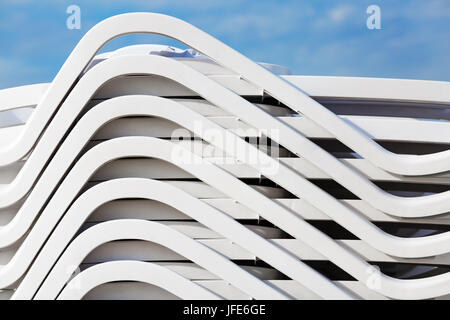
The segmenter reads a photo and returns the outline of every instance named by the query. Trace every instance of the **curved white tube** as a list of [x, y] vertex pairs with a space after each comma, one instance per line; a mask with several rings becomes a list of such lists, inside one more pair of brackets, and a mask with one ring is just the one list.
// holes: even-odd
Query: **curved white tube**
[[15, 109], [31, 106], [37, 105], [48, 88], [50, 84], [46, 83], [41, 83], [39, 84], [27, 85], [13, 88], [0, 90], [0, 112]]
[[389, 194], [372, 183], [365, 177], [350, 168], [343, 163], [296, 131], [252, 104], [216, 83], [200, 73], [177, 61], [157, 56], [127, 56], [109, 59], [91, 69], [80, 81], [71, 93], [44, 133], [35, 149], [28, 160], [26, 167], [33, 168], [26, 174], [21, 171], [13, 183], [0, 190], [0, 208], [13, 204], [26, 194], [31, 187], [40, 171], [80, 111], [97, 89], [107, 80], [124, 74], [149, 73], [169, 78], [180, 83], [199, 94], [207, 100], [220, 107], [236, 115], [256, 128], [271, 128], [266, 134], [272, 139], [298, 155], [303, 157], [320, 168], [335, 180], [362, 199], [366, 201], [376, 208], [386, 213], [403, 217], [422, 217], [450, 212], [450, 191], [427, 196], [404, 198]]
[[[237, 148], [232, 145], [225, 145], [226, 151], [244, 163], [249, 162], [248, 155], [253, 153], [258, 155], [256, 163], [248, 163], [262, 173], [268, 168], [277, 166], [276, 173], [267, 176], [300, 198], [304, 199], [345, 227], [360, 238], [379, 250], [400, 257], [422, 257], [450, 252], [450, 233], [444, 233], [427, 237], [410, 239], [397, 237], [387, 234], [371, 223], [352, 209], [334, 198], [302, 177], [286, 166], [258, 150], [249, 144], [185, 107], [175, 102], [163, 98], [144, 96], [126, 96], [111, 99], [100, 104], [86, 114], [60, 147], [54, 158], [17, 214], [9, 224], [0, 230], [0, 246], [6, 246], [13, 243], [23, 236], [30, 226], [38, 211], [43, 205], [76, 156], [92, 135], [105, 123], [113, 119], [127, 115], [157, 115], [175, 122], [201, 136], [206, 140], [221, 147], [213, 136], [207, 137], [202, 130], [221, 132], [227, 141], [235, 141]], [[195, 122], [202, 122], [202, 128], [196, 128]], [[166, 161], [173, 161], [172, 156], [167, 156]], [[129, 105], [127, 110], [123, 110], [123, 105]]]
[[[73, 160], [92, 134], [105, 123], [115, 118], [128, 115], [158, 115], [178, 123], [199, 135], [203, 133], [193, 124], [197, 121], [203, 123], [203, 129], [220, 131], [227, 140], [236, 142], [239, 148], [229, 148], [225, 151], [230, 153], [245, 163], [254, 148], [208, 120], [200, 116], [175, 102], [157, 97], [139, 96], [127, 96], [111, 99], [99, 105], [85, 115], [79, 124], [59, 149], [59, 151], [14, 219], [5, 227], [0, 230], [0, 244], [6, 246], [18, 240], [28, 229], [36, 213], [31, 214], [41, 207]], [[259, 153], [258, 158], [261, 163], [249, 163], [259, 171], [263, 171], [265, 166], [269, 167], [278, 165], [277, 173], [269, 177], [295, 194], [311, 203], [315, 196], [318, 200], [314, 205], [359, 237], [379, 250], [400, 257], [420, 257], [448, 252], [448, 233], [421, 238], [409, 239], [395, 237], [387, 234], [346, 206], [310, 183], [295, 172], [261, 152], [253, 151]], [[203, 136], [208, 141], [217, 144], [213, 137]], [[21, 219], [22, 212], [29, 212], [30, 216]], [[130, 106], [126, 111], [122, 108], [125, 104]], [[150, 110], [149, 105], [153, 106]]]
[[[57, 298], [59, 300], [81, 300], [89, 291], [102, 284], [115, 281], [134, 281], [148, 283], [159, 287], [173, 294], [182, 299], [189, 300], [218, 300], [222, 298], [205, 288], [187, 279], [171, 270], [156, 264], [152, 263], [137, 261], [112, 261], [93, 266], [75, 276], [64, 288]], [[45, 295], [45, 299], [56, 299], [56, 296]]]
[[[43, 281], [55, 262], [87, 218], [96, 209], [102, 205], [111, 201], [123, 198], [142, 198], [155, 200], [167, 204], [191, 217], [212, 230], [214, 230], [260, 258], [280, 271], [307, 287], [312, 285], [311, 290], [323, 298], [334, 299], [348, 298], [349, 296], [330, 281], [300, 261], [294, 256], [254, 233], [230, 217], [206, 203], [171, 185], [157, 180], [133, 178], [116, 179], [101, 183], [88, 190], [79, 197], [60, 221], [42, 249], [14, 295], [21, 299], [30, 299]], [[44, 213], [38, 221], [35, 227], [39, 232], [49, 234], [49, 226], [53, 227], [58, 216], [47, 217]], [[134, 228], [122, 230], [121, 236], [125, 239], [132, 239], [141, 234]], [[88, 234], [94, 235], [95, 241], [101, 241], [102, 237], [93, 231]], [[78, 250], [86, 250], [94, 245], [86, 244]], [[211, 273], [217, 270], [210, 266]], [[174, 241], [172, 237], [167, 237], [170, 241]], [[83, 257], [90, 253], [85, 251]], [[261, 294], [265, 291], [260, 288]], [[179, 244], [182, 249], [183, 243]], [[19, 266], [15, 266], [16, 271]], [[28, 242], [27, 238], [24, 245]]]
[[29, 151], [53, 113], [68, 92], [75, 81], [101, 46], [110, 40], [121, 35], [132, 33], [152, 33], [164, 35], [180, 41], [204, 54], [223, 66], [237, 73], [247, 80], [257, 85], [295, 111], [303, 114], [329, 131], [342, 142], [379, 167], [394, 173], [406, 175], [424, 175], [450, 171], [450, 150], [432, 154], [416, 156], [395, 154], [383, 148], [367, 136], [361, 129], [352, 126], [312, 99], [298, 88], [265, 69], [206, 33], [183, 21], [169, 16], [153, 13], [128, 13], [109, 18], [101, 22], [87, 32], [74, 49], [55, 78], [32, 118], [37, 125], [30, 126], [14, 141], [5, 148], [0, 149], [0, 165], [4, 165], [15, 161], [21, 158]]
[[88, 229], [75, 238], [70, 244], [59, 261], [51, 261], [55, 264], [55, 272], [50, 274], [40, 288], [41, 292], [37, 297], [53, 298], [53, 294], [58, 294], [73, 272], [81, 263], [84, 258], [94, 249], [104, 243], [116, 240], [133, 239], [158, 243], [178, 253], [233, 285], [253, 297], [259, 299], [284, 299], [288, 297], [235, 264], [225, 257], [204, 245], [165, 225], [157, 222], [131, 219], [103, 222]]
[[[234, 199], [248, 207], [254, 209], [264, 218], [296, 238], [315, 248], [319, 252], [362, 282], [370, 281], [372, 267], [353, 253], [347, 250], [281, 205], [274, 202], [224, 171], [183, 148], [177, 149], [183, 157], [188, 156], [195, 161], [180, 166], [185, 170]], [[55, 224], [57, 217], [49, 213], [64, 212], [80, 189], [96, 169], [104, 164], [115, 159], [126, 157], [152, 157], [171, 161], [173, 154], [174, 147], [171, 142], [153, 138], [131, 137], [114, 139], [100, 144], [94, 147], [79, 160], [56, 192], [38, 221], [30, 233], [34, 235], [34, 240], [26, 243], [29, 248], [20, 247], [18, 253], [28, 251], [35, 252], [46, 237], [45, 226]], [[387, 296], [400, 299], [412, 299], [436, 297], [447, 293], [450, 282], [450, 274], [445, 274], [424, 279], [414, 280], [403, 280], [393, 279], [384, 275], [380, 275], [381, 287], [374, 289]], [[0, 280], [5, 280], [1, 278], [1, 273], [20, 273], [15, 264], [22, 263], [25, 259], [16, 254], [9, 265], [0, 270]], [[398, 239], [396, 244], [404, 248], [408, 255], [416, 255], [415, 239]], [[436, 240], [436, 235], [422, 241], [423, 247], [418, 251], [432, 252], [435, 248], [430, 246], [429, 239]], [[449, 250], [449, 240], [442, 242], [440, 249]], [[20, 218], [31, 218], [25, 215]]]

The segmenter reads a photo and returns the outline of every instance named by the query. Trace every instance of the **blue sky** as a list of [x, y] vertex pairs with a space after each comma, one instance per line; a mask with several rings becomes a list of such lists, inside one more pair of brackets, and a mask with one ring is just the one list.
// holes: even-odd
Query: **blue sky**
[[[261, 0], [191, 0], [127, 0], [68, 1], [62, 0], [0, 0], [0, 88], [51, 81], [75, 45], [88, 30], [98, 22], [110, 16], [126, 12], [147, 11], [164, 13], [184, 19], [211, 34], [254, 60], [268, 62], [288, 66], [294, 74], [406, 78], [450, 81], [450, 0], [289, 0], [283, 1]], [[178, 43], [161, 37], [148, 35], [131, 35], [112, 40], [102, 51], [115, 49], [122, 46], [138, 43], [161, 43], [184, 47]], [[366, 26], [366, 7], [376, 3], [381, 9], [381, 30], [369, 30]], [[67, 8], [71, 3], [81, 7], [81, 30], [66, 29]]]

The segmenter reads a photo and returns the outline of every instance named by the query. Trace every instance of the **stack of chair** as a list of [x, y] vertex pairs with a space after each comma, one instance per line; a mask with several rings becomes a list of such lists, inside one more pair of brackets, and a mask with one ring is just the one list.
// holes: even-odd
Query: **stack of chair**
[[[0, 299], [435, 299], [450, 297], [450, 189], [450, 82], [289, 75], [286, 68], [252, 61], [192, 25], [172, 17], [150, 13], [132, 13], [112, 17], [96, 25], [80, 41], [51, 83], [0, 90]], [[153, 45], [130, 46], [96, 56], [105, 42], [124, 34], [145, 32], [165, 35], [189, 46], [189, 50]]]

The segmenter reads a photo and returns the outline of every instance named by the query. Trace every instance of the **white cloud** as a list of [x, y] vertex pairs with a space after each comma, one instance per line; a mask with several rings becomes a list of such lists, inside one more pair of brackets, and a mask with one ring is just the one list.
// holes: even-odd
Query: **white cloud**
[[356, 9], [352, 6], [348, 5], [344, 5], [344, 6], [335, 7], [328, 12], [328, 16], [332, 22], [336, 23], [340, 23], [344, 21], [352, 15], [355, 10]]
[[19, 59], [3, 57], [0, 56], [0, 89], [29, 84], [35, 83], [36, 78], [39, 76], [42, 71], [42, 69], [36, 66], [25, 63]]
[[225, 13], [218, 18], [216, 15], [207, 16], [203, 15], [196, 15], [189, 20], [195, 25], [202, 28], [208, 32], [218, 36], [224, 35], [229, 37], [245, 39], [260, 40], [267, 40], [287, 34], [299, 32], [309, 25], [309, 22], [315, 13], [313, 8], [309, 5], [305, 4], [293, 4], [273, 3], [257, 4], [255, 3], [239, 10]]
[[355, 7], [351, 5], [340, 5], [342, 6], [333, 7], [319, 16], [321, 17], [317, 19], [312, 23], [312, 27], [317, 30], [321, 30], [328, 29], [348, 23], [355, 23], [355, 22], [359, 23], [361, 21], [353, 17], [360, 17], [354, 14], [357, 12]]

